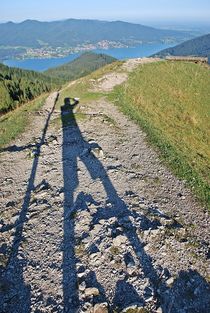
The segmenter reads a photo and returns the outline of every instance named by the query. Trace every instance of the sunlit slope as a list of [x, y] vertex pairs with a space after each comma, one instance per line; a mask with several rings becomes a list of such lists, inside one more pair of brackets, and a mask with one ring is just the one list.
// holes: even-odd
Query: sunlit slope
[[15, 109], [24, 103], [34, 99], [39, 96], [43, 93], [49, 92], [60, 87], [62, 83], [56, 78], [52, 78], [38, 72], [20, 69], [6, 66], [0, 63], [0, 114], [10, 111]]
[[96, 70], [102, 67], [115, 61], [116, 61], [116, 59], [108, 55], [104, 54], [98, 54], [91, 52], [86, 52], [74, 60], [72, 61], [57, 67], [49, 69], [50, 70], [45, 71], [45, 74], [55, 79], [59, 79], [65, 82], [68, 81], [74, 80], [87, 75]]
[[209, 190], [208, 185], [210, 181], [210, 151], [209, 144], [210, 132], [209, 128], [210, 122], [210, 73], [209, 68], [196, 64], [184, 62], [168, 62], [164, 61], [145, 65], [138, 67], [130, 76], [128, 81], [122, 86], [116, 88], [112, 98], [122, 109], [126, 113], [139, 122], [147, 133], [149, 138], [152, 143], [159, 147], [162, 155], [172, 167], [179, 176], [187, 180], [197, 193], [199, 197], [206, 200], [209, 196]]
[[163, 57], [170, 55], [173, 56], [195, 56], [206, 57], [210, 57], [210, 34], [206, 34], [206, 35], [198, 37], [195, 38], [184, 42], [174, 47], [168, 48], [163, 50], [158, 53], [155, 54], [156, 56]]

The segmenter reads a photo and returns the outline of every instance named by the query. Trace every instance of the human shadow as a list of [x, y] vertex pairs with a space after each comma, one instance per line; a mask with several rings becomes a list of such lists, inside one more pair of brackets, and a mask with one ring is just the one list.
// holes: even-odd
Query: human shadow
[[47, 117], [41, 136], [40, 143], [36, 145], [37, 153], [34, 157], [30, 174], [25, 194], [18, 218], [15, 224], [7, 225], [1, 229], [1, 233], [10, 230], [14, 227], [14, 231], [12, 244], [9, 250], [10, 252], [8, 257], [7, 266], [2, 270], [1, 277], [1, 291], [0, 304], [1, 312], [8, 313], [16, 313], [22, 312], [27, 313], [31, 311], [31, 303], [30, 286], [26, 285], [24, 281], [23, 272], [24, 268], [27, 264], [27, 260], [18, 257], [19, 249], [26, 238], [24, 238], [23, 232], [25, 223], [27, 220], [27, 215], [30, 203], [33, 190], [36, 188], [34, 184], [37, 170], [39, 162], [39, 157], [41, 150], [41, 148], [45, 141], [46, 135], [50, 120], [52, 114], [54, 110], [57, 98], [56, 98], [53, 106]]
[[[79, 129], [76, 125], [76, 121], [74, 116], [73, 111], [78, 102], [76, 101], [71, 105], [70, 98], [66, 98], [63, 107], [61, 107], [61, 115], [63, 134], [62, 156], [63, 168], [64, 194], [64, 214], [63, 229], [64, 233], [63, 238], [63, 263], [62, 267], [63, 271], [63, 292], [64, 312], [77, 312], [79, 305], [79, 297], [77, 287], [76, 264], [75, 249], [76, 241], [75, 243], [74, 224], [74, 219], [70, 219], [69, 217], [74, 208], [74, 200], [73, 196], [75, 190], [78, 185], [77, 168], [77, 158], [79, 154], [77, 147], [77, 141], [81, 140], [81, 136], [78, 137]], [[72, 145], [68, 145], [70, 139]]]
[[181, 312], [192, 313], [209, 313], [210, 303], [210, 284], [195, 270], [191, 270], [185, 271], [180, 271], [176, 278], [171, 286], [166, 287], [165, 285], [160, 286], [161, 302], [162, 309], [164, 313], [177, 313]]
[[[103, 207], [98, 209], [93, 218], [94, 223], [98, 223], [102, 219], [108, 219], [111, 217], [116, 217], [120, 219], [127, 216], [128, 220], [131, 213], [122, 199], [118, 195], [101, 162], [95, 157], [91, 151], [91, 144], [84, 139], [76, 121], [74, 110], [79, 101], [75, 101], [71, 102], [71, 98], [66, 98], [63, 106], [61, 109], [61, 115], [63, 130], [63, 149], [62, 153], [63, 157], [63, 169], [64, 191], [64, 217], [69, 215], [69, 211], [73, 210], [74, 206], [74, 194], [79, 184], [77, 170], [77, 159], [80, 158], [84, 164], [93, 180], [99, 179], [102, 183], [107, 195], [107, 202], [112, 203], [108, 210]], [[75, 248], [74, 219], [64, 218], [63, 265], [63, 284], [64, 306], [64, 312], [77, 312], [79, 304], [79, 298], [77, 286], [76, 260], [75, 253]], [[148, 277], [153, 286], [158, 279], [158, 276], [152, 265], [152, 260], [146, 253], [143, 248], [143, 246], [133, 228], [128, 227], [123, 230], [138, 257], [146, 277]]]
[[[84, 139], [77, 123], [74, 111], [79, 102], [71, 98], [65, 98], [64, 104], [61, 108], [61, 114], [63, 134], [62, 156], [63, 168], [64, 194], [64, 214], [63, 229], [64, 233], [63, 244], [63, 296], [64, 312], [77, 313], [79, 308], [80, 302], [78, 289], [77, 266], [77, 259], [75, 255], [76, 238], [75, 237], [75, 218], [69, 218], [72, 213], [77, 211], [79, 206], [81, 207], [82, 193], [76, 197], [76, 190], [79, 184], [78, 171], [77, 163], [79, 158], [83, 162], [91, 178], [100, 181], [106, 193], [107, 200], [106, 201], [107, 205], [97, 206], [97, 212], [92, 214], [92, 226], [98, 223], [102, 220], [107, 220], [113, 217], [116, 217], [116, 225], [123, 229], [122, 234], [126, 236], [138, 260], [139, 265], [144, 273], [144, 277], [148, 279], [150, 289], [157, 306], [161, 306], [164, 313], [168, 313], [167, 301], [169, 301], [167, 294], [168, 287], [158, 271], [154, 268], [152, 259], [146, 252], [144, 248], [144, 244], [138, 236], [136, 227], [133, 225], [132, 220], [136, 213], [131, 212], [125, 203], [119, 196], [108, 175], [102, 163], [92, 152], [92, 145]], [[110, 310], [115, 310], [115, 306], [119, 306], [123, 309], [126, 305], [131, 303], [131, 299], [136, 302], [144, 304], [143, 298], [139, 296], [132, 286], [123, 279], [117, 283], [114, 302]], [[142, 216], [142, 229], [154, 229], [161, 225], [157, 223], [151, 222], [147, 217]], [[125, 293], [122, 303], [122, 293], [120, 290], [129, 292], [130, 296], [126, 299]], [[129, 262], [131, 256], [127, 254], [125, 257], [125, 262]], [[113, 238], [120, 234], [112, 232]], [[77, 206], [78, 196], [80, 199], [80, 205]], [[159, 293], [162, 289], [165, 298]], [[174, 225], [173, 227], [181, 227], [181, 225]]]
[[2, 148], [0, 149], [0, 153], [5, 152], [18, 152], [33, 148], [37, 146], [36, 144], [26, 144], [28, 145], [21, 146], [13, 145], [8, 147]]
[[133, 286], [124, 279], [123, 280], [119, 280], [116, 285], [115, 292], [112, 309], [115, 312], [120, 312], [125, 308], [136, 305], [140, 307], [142, 306], [143, 307], [145, 303], [145, 302], [142, 296], [141, 298]]
[[44, 144], [47, 145], [48, 145], [48, 143], [54, 140], [57, 140], [57, 137], [53, 135], [51, 135], [47, 140], [45, 137], [44, 141], [42, 137], [37, 140], [36, 141], [35, 143], [31, 143], [21, 146], [14, 145], [2, 148], [0, 148], [0, 153], [7, 152], [14, 153], [23, 151], [27, 150], [32, 149], [32, 155], [37, 156], [41, 148]]

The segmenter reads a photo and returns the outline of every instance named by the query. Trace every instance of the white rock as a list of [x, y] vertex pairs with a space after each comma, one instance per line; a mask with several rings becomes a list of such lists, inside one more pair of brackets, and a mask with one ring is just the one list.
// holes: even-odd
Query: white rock
[[148, 237], [150, 234], [151, 230], [146, 230], [142, 233], [144, 233], [144, 237]]
[[172, 286], [172, 285], [174, 282], [174, 278], [173, 277], [169, 278], [166, 282], [166, 284], [168, 287]]
[[116, 246], [121, 246], [121, 245], [126, 243], [127, 242], [127, 238], [124, 236], [121, 235], [117, 236], [117, 237], [113, 239], [113, 245]]
[[148, 244], [144, 246], [144, 250], [145, 252], [149, 251], [150, 247], [150, 245]]
[[96, 288], [88, 288], [85, 290], [85, 294], [87, 297], [94, 296], [98, 296], [99, 294], [99, 290]]
[[133, 305], [131, 306], [130, 306], [126, 308], [121, 312], [124, 313], [125, 313], [134, 311], [135, 313], [142, 312], [143, 308], [141, 305], [141, 307], [137, 305]]
[[108, 313], [108, 304], [106, 303], [98, 303], [100, 304], [96, 304], [94, 307], [94, 308], [93, 312], [96, 313]]
[[145, 298], [145, 302], [150, 302], [154, 300], [153, 296], [150, 297], [146, 299]]
[[103, 150], [101, 148], [97, 147], [96, 148], [92, 148], [91, 151], [92, 154], [97, 158], [103, 158], [104, 156]]
[[90, 256], [91, 260], [98, 259], [100, 259], [102, 255], [101, 252], [95, 252], [97, 253], [92, 253]]
[[81, 272], [83, 273], [78, 273], [77, 276], [78, 278], [82, 278], [86, 276], [86, 272]]
[[11, 218], [10, 221], [11, 224], [15, 224], [18, 219], [18, 216], [15, 216]]
[[150, 231], [150, 234], [153, 236], [155, 236], [159, 234], [160, 232], [160, 230], [158, 229], [154, 229]]

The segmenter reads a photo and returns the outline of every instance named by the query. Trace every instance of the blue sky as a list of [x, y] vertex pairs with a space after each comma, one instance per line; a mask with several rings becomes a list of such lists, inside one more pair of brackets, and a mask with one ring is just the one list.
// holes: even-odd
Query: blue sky
[[206, 22], [210, 21], [210, 0], [128, 0], [1, 0], [0, 9], [0, 21], [21, 21], [27, 19], [50, 20], [73, 18], [101, 19], [106, 20], [124, 20], [138, 22], [145, 22], [149, 23], [165, 21], [168, 23], [178, 22], [182, 23], [187, 22]]

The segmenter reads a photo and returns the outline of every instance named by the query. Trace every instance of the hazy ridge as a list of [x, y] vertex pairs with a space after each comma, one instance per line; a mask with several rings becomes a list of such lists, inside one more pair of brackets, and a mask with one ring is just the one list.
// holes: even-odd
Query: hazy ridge
[[0, 45], [9, 46], [42, 47], [40, 46], [48, 45], [53, 47], [58, 46], [73, 46], [85, 43], [95, 43], [103, 40], [116, 41], [128, 44], [132, 44], [136, 41], [149, 42], [153, 41], [156, 42], [172, 40], [173, 41], [182, 41], [191, 37], [192, 37], [189, 32], [158, 29], [138, 24], [134, 24], [120, 21], [110, 22], [94, 20], [87, 20], [67, 19], [69, 20], [50, 22], [41, 22], [33, 20], [27, 20], [21, 23], [15, 23], [11, 22], [0, 24]]
[[201, 36], [184, 42], [174, 47], [165, 49], [154, 55], [164, 57], [168, 55], [177, 56], [196, 56], [209, 57], [210, 55], [210, 34], [206, 34], [208, 35]]

